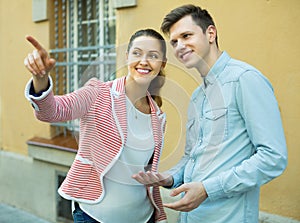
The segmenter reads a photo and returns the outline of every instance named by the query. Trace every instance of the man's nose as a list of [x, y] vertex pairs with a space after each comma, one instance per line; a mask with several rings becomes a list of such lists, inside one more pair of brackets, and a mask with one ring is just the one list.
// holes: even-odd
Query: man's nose
[[186, 47], [185, 42], [181, 40], [178, 40], [177, 45], [177, 49], [182, 49]]

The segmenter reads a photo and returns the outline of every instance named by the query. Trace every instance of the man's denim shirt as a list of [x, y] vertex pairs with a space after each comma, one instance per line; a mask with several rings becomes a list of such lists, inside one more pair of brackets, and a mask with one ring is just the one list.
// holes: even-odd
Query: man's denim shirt
[[188, 113], [188, 121], [186, 127], [186, 142], [185, 153], [178, 165], [170, 170], [174, 178], [174, 187], [179, 187], [182, 183], [197, 182], [202, 182], [206, 190], [208, 197], [198, 208], [190, 212], [181, 213], [181, 223], [247, 223], [258, 223], [259, 190], [260, 186], [280, 175], [287, 166], [287, 155], [286, 144], [279, 109], [271, 84], [257, 69], [243, 62], [232, 59], [227, 53], [223, 52], [208, 74], [204, 79], [203, 84], [194, 91], [190, 103]]

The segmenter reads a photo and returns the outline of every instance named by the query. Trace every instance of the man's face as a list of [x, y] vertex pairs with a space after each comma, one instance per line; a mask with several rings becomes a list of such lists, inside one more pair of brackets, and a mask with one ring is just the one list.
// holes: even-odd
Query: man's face
[[190, 15], [184, 17], [174, 24], [170, 29], [170, 42], [174, 50], [175, 55], [177, 59], [181, 62], [188, 68], [199, 68], [204, 61], [205, 63], [210, 51], [210, 47], [209, 36], [206, 31], [204, 34], [201, 27], [195, 24], [195, 23]]

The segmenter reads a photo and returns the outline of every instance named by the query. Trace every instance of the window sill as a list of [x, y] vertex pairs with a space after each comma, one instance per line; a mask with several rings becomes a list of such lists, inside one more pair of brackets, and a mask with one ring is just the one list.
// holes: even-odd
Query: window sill
[[35, 137], [27, 141], [28, 148], [28, 152], [29, 156], [35, 159], [56, 164], [67, 166], [71, 166], [75, 157], [77, 151], [78, 145], [77, 141], [76, 141], [75, 137], [70, 134], [64, 135], [62, 134], [51, 139], [47, 139], [39, 137]]

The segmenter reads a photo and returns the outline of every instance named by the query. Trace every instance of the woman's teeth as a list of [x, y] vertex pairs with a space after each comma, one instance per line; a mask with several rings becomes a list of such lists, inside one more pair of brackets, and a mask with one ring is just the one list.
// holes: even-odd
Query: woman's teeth
[[137, 69], [138, 72], [142, 74], [148, 74], [150, 71], [151, 70], [145, 69]]

